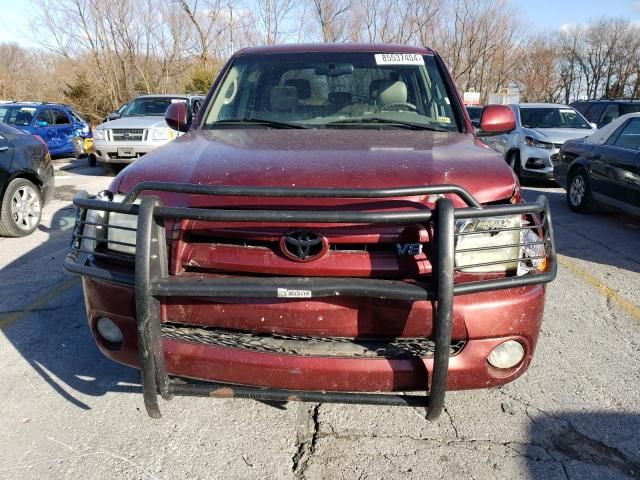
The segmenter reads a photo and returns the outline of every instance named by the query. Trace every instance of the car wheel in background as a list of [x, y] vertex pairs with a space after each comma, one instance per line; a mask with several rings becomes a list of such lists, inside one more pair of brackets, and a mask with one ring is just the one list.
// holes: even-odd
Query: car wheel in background
[[89, 166], [94, 167], [97, 165], [97, 158], [95, 154], [91, 153], [88, 156], [88, 162]]
[[521, 179], [521, 164], [520, 155], [518, 151], [515, 151], [510, 153], [508, 159], [508, 163], [512, 169], [513, 169], [519, 179]]
[[573, 211], [579, 213], [588, 211], [592, 208], [593, 202], [589, 178], [586, 170], [582, 168], [579, 168], [571, 172], [570, 172], [567, 183], [567, 193], [566, 197], [569, 208]]
[[5, 192], [2, 202], [0, 213], [0, 235], [8, 237], [20, 237], [28, 235], [36, 230], [40, 222], [42, 213], [42, 195], [39, 188], [28, 180], [21, 178], [17, 178], [10, 182]]

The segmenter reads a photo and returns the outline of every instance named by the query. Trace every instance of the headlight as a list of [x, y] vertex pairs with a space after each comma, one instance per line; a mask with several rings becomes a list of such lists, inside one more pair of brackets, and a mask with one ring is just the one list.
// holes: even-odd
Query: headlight
[[479, 273], [496, 272], [515, 273], [523, 275], [533, 271], [544, 271], [546, 267], [546, 251], [545, 242], [530, 228], [526, 228], [530, 224], [520, 216], [506, 216], [502, 217], [461, 220], [456, 221], [455, 266], [459, 271], [467, 273]]
[[[83, 248], [90, 251], [94, 251], [98, 243], [105, 244], [109, 250], [127, 254], [135, 255], [135, 251], [137, 223], [137, 216], [99, 210], [87, 210], [86, 221], [84, 232], [84, 237], [93, 237], [90, 239], [84, 239], [83, 244]], [[99, 193], [96, 198], [100, 200], [121, 202], [124, 196], [119, 194], [114, 195], [107, 191]]]
[[172, 140], [176, 135], [175, 131], [169, 128], [159, 128], [151, 130], [151, 140]]
[[104, 129], [95, 129], [94, 132], [94, 138], [97, 140], [105, 140], [106, 137]]
[[507, 217], [483, 218], [460, 220], [456, 222], [455, 264], [460, 271], [469, 273], [490, 272], [509, 272], [516, 271], [518, 266], [521, 218], [520, 216], [509, 216]]
[[537, 148], [544, 149], [553, 149], [554, 147], [553, 143], [545, 142], [537, 140], [531, 137], [525, 137], [525, 143], [530, 146]]

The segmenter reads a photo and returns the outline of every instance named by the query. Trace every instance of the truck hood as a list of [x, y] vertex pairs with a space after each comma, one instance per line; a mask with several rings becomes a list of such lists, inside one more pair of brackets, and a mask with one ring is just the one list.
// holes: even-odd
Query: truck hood
[[142, 116], [138, 117], [132, 116], [128, 116], [100, 124], [95, 128], [100, 129], [108, 129], [119, 128], [126, 129], [153, 128], [167, 128], [167, 125], [163, 116]]
[[549, 128], [537, 128], [535, 129], [528, 129], [534, 134], [537, 139], [556, 144], [561, 144], [568, 140], [586, 137], [592, 134], [597, 130], [593, 129], [582, 129], [560, 128], [551, 129]]
[[486, 202], [505, 199], [511, 196], [517, 181], [513, 173], [500, 155], [469, 134], [403, 130], [353, 129], [217, 129], [213, 130], [196, 130], [146, 155], [122, 171], [112, 185], [112, 191], [126, 192], [141, 181], [160, 181], [199, 184], [245, 186], [380, 188], [441, 184], [455, 184], [465, 187], [481, 202]]

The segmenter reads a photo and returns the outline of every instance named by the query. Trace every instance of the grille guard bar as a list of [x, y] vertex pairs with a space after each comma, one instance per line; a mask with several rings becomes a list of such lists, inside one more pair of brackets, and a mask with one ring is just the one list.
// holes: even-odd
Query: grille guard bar
[[[154, 418], [161, 418], [157, 394], [168, 400], [174, 395], [250, 398], [269, 402], [310, 401], [388, 405], [423, 406], [427, 408], [427, 418], [436, 419], [443, 410], [450, 352], [453, 296], [546, 283], [555, 279], [557, 268], [556, 253], [548, 199], [543, 196], [528, 204], [483, 206], [467, 191], [458, 185], [438, 185], [383, 189], [236, 187], [197, 185], [155, 182], [142, 182], [133, 188], [120, 203], [93, 198], [81, 191], [74, 199], [78, 214], [70, 252], [63, 265], [68, 272], [135, 287], [139, 352], [144, 402], [148, 414]], [[185, 296], [282, 298], [289, 291], [298, 292], [296, 298], [312, 298], [346, 295], [410, 301], [425, 300], [434, 301], [436, 310], [433, 339], [435, 344], [429, 396], [297, 391], [194, 381], [170, 377], [166, 371], [160, 333], [160, 297]], [[188, 219], [206, 221], [297, 223], [335, 223], [386, 224], [418, 223], [433, 225], [433, 282], [425, 283], [356, 278], [312, 277], [230, 278], [190, 279], [169, 276], [164, 219]], [[539, 215], [543, 219], [539, 226], [546, 252], [547, 267], [544, 272], [464, 283], [454, 284], [455, 220], [506, 216]], [[141, 192], [182, 192], [197, 195], [320, 198], [386, 198], [416, 195], [439, 195], [433, 210], [387, 212], [242, 210], [165, 207], [156, 195], [142, 196], [139, 205], [135, 203]], [[82, 249], [87, 209], [137, 215], [135, 275], [100, 268], [94, 265], [92, 253]], [[456, 195], [469, 206], [455, 209], [452, 200], [442, 195]]]

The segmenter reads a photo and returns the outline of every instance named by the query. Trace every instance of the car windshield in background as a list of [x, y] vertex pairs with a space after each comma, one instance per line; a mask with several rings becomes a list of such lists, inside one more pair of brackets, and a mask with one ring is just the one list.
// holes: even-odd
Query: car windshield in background
[[626, 104], [622, 104], [622, 114], [625, 115], [623, 114], [635, 113], [640, 112], [640, 103], [630, 103]]
[[36, 110], [36, 108], [32, 107], [8, 106], [0, 106], [0, 122], [2, 123], [19, 126], [28, 126], [30, 125]]
[[480, 121], [483, 108], [478, 106], [467, 106], [466, 108], [468, 113], [471, 120], [475, 122], [479, 122]]
[[172, 103], [186, 102], [186, 99], [175, 98], [139, 98], [134, 100], [129, 104], [127, 106], [122, 115], [122, 117], [135, 116], [164, 116], [167, 109]]
[[591, 125], [576, 110], [569, 108], [520, 108], [520, 116], [522, 125], [526, 128], [557, 128], [580, 129], [592, 129]]
[[410, 54], [338, 53], [306, 52], [295, 53], [240, 56], [226, 75], [213, 101], [204, 123], [203, 128], [265, 128], [394, 128], [459, 131], [461, 123], [452, 107], [452, 102], [433, 56]]

